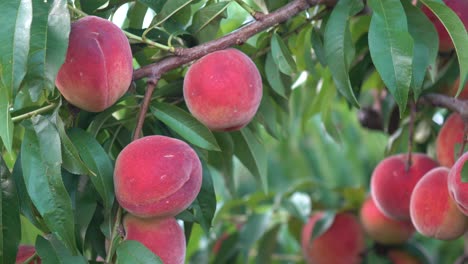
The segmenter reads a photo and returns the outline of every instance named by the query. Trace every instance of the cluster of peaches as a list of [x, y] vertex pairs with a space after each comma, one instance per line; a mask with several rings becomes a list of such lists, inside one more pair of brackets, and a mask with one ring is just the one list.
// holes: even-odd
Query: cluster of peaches
[[[123, 220], [125, 239], [139, 241], [158, 256], [166, 264], [182, 264], [185, 260], [186, 242], [184, 232], [175, 217], [190, 206], [200, 192], [202, 181], [202, 164], [195, 150], [182, 140], [160, 135], [144, 136], [132, 142], [120, 152], [115, 162], [114, 179], [115, 194], [120, 205], [127, 212]], [[127, 38], [119, 28], [107, 20], [89, 15], [72, 24], [66, 58], [57, 75], [56, 86], [68, 102], [84, 110], [92, 112], [100, 112], [115, 104], [127, 91], [132, 81], [133, 69], [133, 57]], [[185, 74], [183, 89], [185, 102], [192, 115], [211, 130], [222, 131], [231, 131], [240, 129], [248, 124], [254, 116], [259, 106], [262, 95], [262, 83], [260, 73], [251, 59], [243, 53], [235, 49], [228, 49], [211, 53], [194, 63]], [[18, 262], [24, 260], [23, 255], [32, 256], [35, 248], [20, 246], [18, 256]]]

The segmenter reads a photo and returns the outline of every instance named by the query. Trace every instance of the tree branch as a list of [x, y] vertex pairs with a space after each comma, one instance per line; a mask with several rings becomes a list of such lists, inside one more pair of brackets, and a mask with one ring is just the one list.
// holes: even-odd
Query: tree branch
[[466, 123], [468, 120], [468, 100], [463, 100], [457, 99], [453, 97], [441, 94], [430, 93], [422, 96], [419, 100], [419, 102], [429, 104], [431, 105], [448, 109], [454, 112], [458, 112]]

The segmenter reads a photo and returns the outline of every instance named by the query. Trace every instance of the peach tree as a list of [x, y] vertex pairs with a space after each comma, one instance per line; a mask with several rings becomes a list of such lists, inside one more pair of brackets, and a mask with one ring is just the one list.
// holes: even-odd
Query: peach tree
[[467, 259], [468, 197], [466, 193], [468, 175], [466, 150], [468, 113], [466, 81], [468, 70], [468, 1], [464, 0], [150, 0], [46, 0], [2, 0], [0, 23], [0, 177], [0, 263], [427, 263], [462, 263]]

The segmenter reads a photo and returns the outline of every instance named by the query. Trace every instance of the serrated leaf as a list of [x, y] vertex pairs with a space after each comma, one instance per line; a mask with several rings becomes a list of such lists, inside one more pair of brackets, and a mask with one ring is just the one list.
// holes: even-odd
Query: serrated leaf
[[359, 104], [354, 94], [350, 80], [349, 72], [352, 60], [355, 54], [355, 49], [353, 45], [349, 28], [349, 17], [353, 15], [364, 7], [361, 0], [342, 0], [337, 3], [327, 23], [325, 30], [324, 39], [325, 55], [327, 63], [338, 91], [346, 98], [348, 102], [359, 108]]
[[465, 82], [468, 76], [468, 36], [466, 28], [457, 15], [452, 9], [448, 7], [443, 3], [439, 1], [435, 0], [421, 0], [421, 2], [429, 8], [439, 19], [447, 30], [454, 44], [460, 67], [460, 81], [457, 93], [457, 97], [462, 90]]
[[[12, 152], [14, 126], [11, 117], [10, 112], [10, 108], [8, 92], [4, 87], [0, 87], [0, 124], [2, 124], [0, 127], [0, 137], [2, 140], [4, 145], [8, 152]], [[1, 67], [0, 70], [1, 72]]]
[[172, 0], [166, 2], [159, 13], [155, 16], [151, 24], [152, 26], [155, 25], [159, 25], [163, 23], [168, 19], [174, 15], [179, 11], [188, 5], [195, 1], [196, 0]]
[[223, 1], [225, 2], [221, 2], [208, 5], [194, 13], [192, 25], [190, 29], [190, 31], [194, 33], [195, 34], [199, 32], [203, 29], [209, 24], [216, 20], [220, 20], [220, 15], [224, 13], [228, 6], [231, 2], [229, 1]]
[[265, 193], [269, 192], [268, 191], [267, 176], [267, 164], [265, 147], [262, 145], [247, 126], [239, 131], [231, 133], [232, 138], [234, 142], [234, 153], [249, 171], [250, 171], [257, 181], [262, 187]]
[[62, 180], [61, 167], [61, 148], [59, 135], [54, 125], [46, 118], [40, 115], [34, 117], [26, 122], [27, 126], [25, 130], [24, 138], [21, 148], [21, 160], [23, 175], [28, 193], [32, 201], [49, 229], [59, 237], [65, 244], [68, 249], [74, 253], [77, 253], [74, 229], [74, 220], [71, 200], [69, 196]]
[[2, 13], [0, 20], [1, 25], [0, 30], [0, 90], [6, 89], [8, 96], [6, 97], [15, 96], [26, 73], [26, 65], [29, 48], [30, 32], [32, 17], [32, 1], [28, 0], [4, 0], [0, 2], [0, 9]]
[[291, 53], [286, 45], [279, 35], [276, 33], [274, 33], [271, 40], [271, 50], [273, 57], [275, 63], [277, 64], [280, 71], [287, 75], [292, 75], [296, 70], [296, 65]]
[[71, 264], [69, 263], [78, 264], [84, 264], [88, 263], [86, 259], [82, 256], [77, 255], [72, 253], [62, 242], [53, 235], [49, 235], [47, 240], [41, 236], [37, 236], [35, 247], [39, 256], [40, 256], [42, 264]]
[[96, 175], [89, 175], [90, 179], [103, 201], [106, 211], [111, 210], [115, 195], [114, 196], [113, 175], [113, 165], [109, 157], [98, 141], [87, 132], [77, 128], [75, 128], [68, 132], [71, 140], [76, 147], [82, 159], [86, 165]]
[[70, 17], [66, 0], [55, 0], [53, 1], [33, 1], [33, 21], [31, 27], [31, 34], [27, 73], [22, 85], [29, 90], [33, 101], [37, 101], [42, 93], [43, 89], [47, 89], [52, 92], [55, 87], [55, 80], [59, 69], [64, 62], [68, 44], [68, 38], [70, 30]]
[[7, 167], [2, 157], [0, 155], [0, 187], [1, 185], [0, 195], [0, 263], [15, 263], [17, 249], [21, 238], [21, 227], [19, 203], [15, 185], [12, 176]]
[[414, 40], [413, 78], [411, 84], [411, 88], [414, 94], [414, 99], [417, 100], [422, 91], [422, 86], [427, 72], [431, 69], [436, 69], [436, 62], [438, 51], [438, 37], [437, 32], [433, 24], [421, 10], [420, 8], [413, 6], [409, 0], [403, 0], [402, 3], [405, 10], [408, 21], [409, 32]]
[[123, 241], [118, 247], [116, 251], [117, 255], [117, 264], [163, 264], [162, 260], [146, 247], [138, 241], [130, 240]]
[[408, 31], [406, 15], [402, 6], [400, 0], [369, 0], [369, 4], [373, 11], [368, 37], [369, 37], [369, 47], [372, 59], [376, 68], [390, 92], [399, 106], [401, 116], [405, 111], [412, 78], [413, 51], [414, 47], [412, 38]]
[[165, 103], [158, 102], [151, 106], [151, 111], [153, 115], [189, 142], [199, 147], [209, 150], [220, 151], [220, 149], [212, 132], [191, 115], [178, 107]]

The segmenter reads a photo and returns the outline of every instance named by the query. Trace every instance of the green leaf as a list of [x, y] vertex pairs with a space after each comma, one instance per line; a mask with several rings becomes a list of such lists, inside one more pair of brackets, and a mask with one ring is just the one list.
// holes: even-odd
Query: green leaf
[[238, 246], [246, 256], [251, 249], [254, 244], [264, 235], [272, 219], [272, 213], [270, 209], [266, 212], [261, 214], [257, 214], [249, 215], [247, 222], [243, 226], [239, 236]]
[[377, 70], [380, 74], [382, 79], [399, 106], [400, 110], [400, 115], [404, 114], [406, 106], [412, 78], [413, 49], [414, 49], [412, 38], [408, 31], [406, 16], [403, 8], [399, 0], [371, 0], [368, 2], [373, 10], [373, 13], [368, 34], [369, 40], [369, 47], [372, 59]]
[[209, 150], [220, 151], [220, 149], [212, 132], [191, 115], [178, 107], [165, 103], [158, 102], [151, 106], [151, 111], [154, 116], [189, 142], [199, 147]]
[[[0, 127], [0, 136], [2, 140], [4, 145], [8, 152], [12, 152], [14, 126], [11, 117], [10, 112], [10, 108], [8, 92], [4, 87], [0, 87], [0, 124], [2, 124]], [[1, 72], [1, 67], [0, 70]]]
[[94, 13], [98, 8], [102, 6], [108, 2], [108, 0], [79, 0], [81, 9], [85, 12], [85, 13], [90, 14]]
[[349, 72], [351, 64], [355, 54], [355, 49], [353, 45], [349, 28], [349, 17], [355, 14], [364, 7], [361, 0], [342, 0], [337, 3], [327, 23], [325, 30], [324, 39], [325, 53], [327, 64], [332, 74], [333, 79], [338, 90], [350, 103], [359, 108], [359, 104], [354, 94], [350, 80]]
[[37, 237], [35, 246], [38, 254], [40, 256], [42, 264], [71, 264], [69, 263], [78, 264], [84, 264], [88, 263], [86, 259], [82, 256], [79, 256], [73, 253], [54, 235], [49, 235], [47, 239], [41, 236]]
[[68, 38], [70, 30], [70, 17], [66, 0], [56, 0], [52, 1], [33, 1], [33, 20], [31, 28], [31, 34], [27, 73], [22, 85], [30, 91], [33, 101], [37, 101], [42, 93], [42, 89], [47, 89], [52, 92], [55, 88], [55, 80], [59, 69], [64, 62], [68, 44]]
[[436, 69], [436, 62], [438, 51], [438, 37], [437, 32], [433, 24], [421, 10], [420, 8], [413, 6], [409, 0], [403, 0], [402, 3], [405, 10], [408, 21], [409, 32], [414, 40], [413, 77], [411, 87], [414, 94], [414, 99], [417, 100], [422, 91], [423, 82], [429, 69]]
[[281, 73], [278, 66], [277, 65], [274, 61], [273, 56], [271, 52], [269, 52], [266, 57], [265, 64], [265, 74], [268, 82], [275, 92], [286, 99], [288, 98], [287, 93], [287, 89], [288, 89], [283, 82], [281, 77]]
[[260, 241], [258, 251], [258, 255], [256, 259], [256, 263], [259, 264], [268, 264], [273, 263], [273, 261], [272, 257], [275, 251], [278, 241], [278, 236], [281, 226], [280, 224], [277, 224], [267, 232], [265, 234]]
[[0, 20], [1, 25], [0, 30], [0, 90], [6, 89], [9, 96], [16, 97], [15, 96], [26, 73], [26, 66], [29, 48], [30, 32], [32, 16], [32, 1], [28, 0], [4, 0], [0, 2], [0, 9], [2, 13]]
[[274, 62], [277, 64], [280, 71], [287, 75], [291, 75], [296, 71], [296, 67], [295, 62], [288, 48], [284, 42], [281, 38], [277, 33], [274, 33], [271, 40], [271, 51], [273, 55]]
[[163, 7], [168, 1], [169, 0], [138, 0], [138, 2], [140, 2], [146, 5], [152, 9], [157, 13], [159, 13]]
[[268, 191], [267, 176], [267, 163], [266, 156], [267, 158], [265, 147], [261, 144], [256, 136], [252, 133], [248, 127], [246, 127], [238, 131], [231, 133], [235, 148], [234, 151], [235, 154], [244, 165], [252, 174], [256, 179], [262, 187], [265, 193], [269, 192]]
[[208, 234], [210, 233], [210, 229], [212, 225], [212, 221], [216, 210], [216, 197], [211, 174], [209, 169], [206, 163], [202, 161], [203, 176], [201, 189], [194, 203], [195, 215], [204, 231]]
[[193, 16], [193, 21], [190, 30], [192, 32], [195, 34], [199, 32], [212, 22], [215, 22], [221, 18], [220, 16], [224, 13], [228, 6], [232, 2], [228, 1], [223, 2], [215, 3], [204, 7], [196, 12]]
[[12, 176], [7, 167], [2, 157], [0, 155], [0, 187], [1, 185], [0, 196], [0, 263], [15, 263], [17, 248], [21, 238], [21, 228], [19, 204], [18, 198], [14, 182]]
[[314, 52], [315, 55], [322, 66], [326, 66], [327, 64], [326, 58], [325, 51], [323, 36], [320, 31], [316, 28], [315, 27], [312, 29], [311, 36], [311, 42]]
[[127, 240], [118, 245], [116, 252], [117, 254], [117, 264], [163, 264], [162, 260], [146, 247], [138, 241], [131, 240]]
[[172, 0], [166, 2], [159, 13], [156, 15], [151, 24], [152, 26], [155, 25], [160, 25], [179, 11], [188, 5], [195, 1], [196, 0]]
[[460, 66], [460, 81], [458, 90], [457, 95], [462, 91], [465, 82], [468, 76], [468, 36], [466, 28], [457, 15], [452, 9], [448, 7], [443, 3], [439, 1], [433, 0], [421, 0], [421, 2], [429, 8], [439, 19], [447, 30], [454, 44], [454, 45]]
[[314, 225], [310, 238], [310, 241], [316, 238], [325, 232], [330, 228], [334, 221], [335, 217], [335, 213], [330, 211], [326, 211], [328, 212], [324, 212], [322, 216], [318, 219]]
[[61, 149], [59, 133], [54, 125], [46, 118], [39, 115], [26, 122], [27, 126], [25, 130], [24, 138], [21, 148], [21, 161], [24, 180], [30, 197], [48, 228], [62, 240], [68, 249], [74, 253], [77, 253], [74, 226], [74, 220], [71, 200], [66, 190], [62, 180], [61, 167]]
[[142, 28], [143, 26], [145, 16], [148, 10], [147, 6], [138, 1], [137, 1], [132, 5], [130, 5], [130, 8], [127, 14], [127, 18], [129, 22], [128, 25], [129, 28], [138, 29]]
[[113, 165], [109, 157], [98, 141], [87, 132], [77, 128], [75, 128], [68, 132], [71, 140], [76, 147], [82, 159], [88, 168], [90, 168], [94, 175], [89, 175], [90, 179], [104, 203], [105, 210], [109, 211], [112, 207], [114, 201], [113, 170]]

